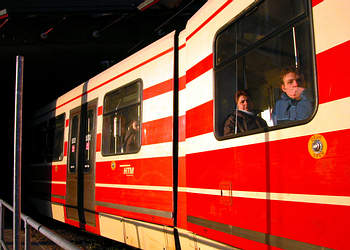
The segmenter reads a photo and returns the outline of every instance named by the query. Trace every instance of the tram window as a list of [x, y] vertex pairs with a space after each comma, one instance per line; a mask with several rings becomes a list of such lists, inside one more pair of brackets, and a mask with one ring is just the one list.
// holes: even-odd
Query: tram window
[[141, 80], [138, 80], [118, 89], [106, 94], [104, 101], [103, 124], [102, 149], [103, 155], [111, 155], [129, 153], [134, 153], [139, 150], [141, 142], [140, 124], [141, 112]]
[[[215, 64], [214, 68], [215, 76], [215, 134], [218, 139], [223, 139], [241, 135], [265, 131], [269, 129], [295, 125], [307, 121], [311, 116], [315, 107], [315, 88], [313, 72], [313, 59], [310, 22], [307, 10], [307, 1], [301, 0], [265, 0], [255, 6], [239, 19], [221, 30], [217, 35], [215, 41]], [[281, 84], [289, 77], [293, 78], [290, 84]]]
[[47, 135], [47, 160], [48, 162], [55, 161], [59, 161], [63, 159], [63, 145], [64, 135], [65, 115], [63, 114], [57, 117], [50, 119], [48, 124]]

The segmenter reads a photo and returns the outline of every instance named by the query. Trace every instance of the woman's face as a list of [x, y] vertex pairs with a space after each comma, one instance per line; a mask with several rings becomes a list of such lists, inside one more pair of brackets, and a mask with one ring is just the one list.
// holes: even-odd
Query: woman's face
[[237, 109], [240, 110], [249, 111], [250, 102], [249, 97], [242, 95], [240, 96], [239, 96], [237, 105]]

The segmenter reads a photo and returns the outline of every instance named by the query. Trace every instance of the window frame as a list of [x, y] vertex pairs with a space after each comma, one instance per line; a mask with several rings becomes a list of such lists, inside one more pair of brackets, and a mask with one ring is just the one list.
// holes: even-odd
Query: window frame
[[[142, 142], [142, 118], [143, 110], [142, 112], [143, 94], [143, 82], [141, 78], [137, 78], [137, 79], [116, 88], [106, 93], [105, 94], [103, 98], [103, 102], [102, 123], [101, 144], [101, 153], [103, 157], [120, 155], [133, 154], [137, 153], [141, 150]], [[126, 152], [106, 153], [104, 151], [104, 143], [106, 143], [104, 139], [104, 117], [111, 114], [116, 113], [112, 111], [106, 112], [105, 111], [105, 103], [106, 99], [109, 96], [122, 89], [130, 86], [134, 84], [138, 85], [138, 101], [134, 103], [122, 108], [129, 108], [136, 105], [139, 106], [140, 114], [138, 118], [139, 126], [139, 144], [137, 150], [135, 150], [130, 152]]]
[[[65, 112], [58, 115], [51, 115], [46, 119], [41, 120], [41, 121], [34, 124], [31, 128], [33, 133], [34, 139], [39, 139], [39, 136], [43, 141], [43, 145], [39, 145], [35, 144], [34, 147], [34, 152], [32, 149], [31, 154], [40, 154], [41, 156], [37, 158], [35, 157], [31, 157], [31, 163], [36, 164], [46, 163], [61, 162], [64, 160], [65, 136], [65, 130], [66, 114]], [[55, 133], [51, 132], [55, 130], [50, 129], [50, 123], [53, 122], [56, 124], [57, 119], [62, 117], [63, 121], [63, 128], [62, 126], [63, 131], [61, 140], [60, 155], [56, 158], [53, 157], [53, 155], [48, 155], [51, 149], [53, 154], [54, 148], [49, 149], [49, 146], [53, 146], [56, 140]], [[49, 140], [50, 135], [53, 135], [52, 142], [51, 140], [52, 145], [49, 145]], [[42, 133], [38, 132], [42, 129]], [[44, 147], [41, 149], [38, 147]], [[56, 130], [56, 125], [55, 128]]]
[[[63, 160], [64, 158], [64, 146], [65, 128], [66, 115], [67, 114], [63, 113], [62, 114], [55, 116], [49, 119], [46, 124], [47, 124], [47, 130], [46, 139], [47, 149], [48, 147], [48, 141], [50, 133], [50, 123], [53, 119], [54, 121], [56, 126], [57, 123], [57, 120], [62, 117], [63, 121], [63, 127], [62, 125], [63, 130], [62, 139], [62, 145], [60, 148], [60, 155], [57, 160], [56, 157], [54, 160], [53, 155], [55, 154], [49, 155], [48, 154], [48, 148], [46, 151], [46, 161], [49, 162], [59, 162]], [[55, 138], [56, 133], [54, 133], [53, 144], [54, 144], [56, 137]], [[57, 127], [55, 126], [55, 130], [54, 131], [56, 132]], [[51, 159], [51, 161], [48, 161], [48, 159]], [[51, 149], [54, 150], [54, 148]]]
[[[239, 14], [219, 29], [217, 31], [214, 36], [212, 49], [213, 49], [213, 100], [213, 132], [216, 140], [220, 141], [265, 132], [281, 129], [302, 125], [310, 122], [314, 117], [317, 112], [319, 103], [316, 63], [316, 56], [315, 43], [312, 7], [311, 0], [300, 0], [305, 2], [305, 12], [292, 18], [285, 23], [269, 33], [263, 38], [253, 43], [239, 51], [237, 54], [227, 60], [225, 60], [218, 65], [217, 62], [217, 38], [227, 29], [237, 23], [246, 16], [248, 16], [260, 5], [266, 0], [261, 0], [253, 3], [246, 8]], [[252, 130], [250, 130], [233, 135], [219, 135], [216, 123], [218, 118], [216, 113], [217, 91], [217, 72], [221, 69], [237, 62], [241, 58], [258, 48], [267, 41], [280, 35], [287, 31], [287, 29], [294, 25], [303, 21], [304, 20], [308, 20], [309, 24], [310, 37], [311, 61], [314, 101], [313, 113], [306, 119], [297, 121], [291, 121], [286, 124], [280, 124]]]

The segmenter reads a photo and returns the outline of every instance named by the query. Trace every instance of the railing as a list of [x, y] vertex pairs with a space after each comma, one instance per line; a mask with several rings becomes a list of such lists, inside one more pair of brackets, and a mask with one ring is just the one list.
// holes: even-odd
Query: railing
[[[24, 249], [29, 250], [31, 245], [31, 241], [30, 226], [45, 236], [60, 247], [64, 249], [76, 250], [81, 249], [70, 242], [60, 236], [54, 232], [37, 222], [25, 214], [21, 213], [21, 218], [24, 222]], [[0, 235], [1, 247], [6, 250], [8, 249], [5, 243], [4, 238], [4, 211], [5, 213], [4, 206], [13, 213], [13, 208], [7, 203], [0, 198]]]

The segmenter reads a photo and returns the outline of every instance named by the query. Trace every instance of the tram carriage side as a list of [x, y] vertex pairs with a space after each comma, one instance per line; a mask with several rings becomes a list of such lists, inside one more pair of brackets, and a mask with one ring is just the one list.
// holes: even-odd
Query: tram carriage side
[[[44, 213], [58, 220], [139, 248], [147, 249], [160, 248], [172, 249], [179, 246], [184, 249], [203, 248], [219, 248], [264, 249], [270, 247], [284, 249], [347, 249], [347, 242], [350, 187], [347, 180], [349, 176], [347, 148], [350, 125], [348, 119], [349, 88], [346, 83], [346, 57], [349, 53], [349, 33], [346, 26], [348, 3], [344, 1], [303, 1], [254, 0], [209, 1], [188, 21], [186, 28], [180, 32], [173, 32], [124, 60], [59, 98], [42, 111], [34, 129], [32, 177], [31, 184], [34, 200]], [[244, 113], [233, 96], [239, 91], [244, 91], [249, 107]], [[286, 74], [294, 77], [293, 88], [287, 88]], [[281, 75], [281, 68], [295, 69]], [[254, 125], [257, 120], [267, 122]]]

